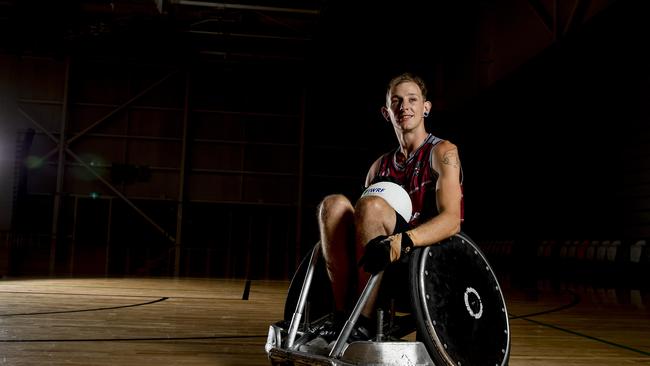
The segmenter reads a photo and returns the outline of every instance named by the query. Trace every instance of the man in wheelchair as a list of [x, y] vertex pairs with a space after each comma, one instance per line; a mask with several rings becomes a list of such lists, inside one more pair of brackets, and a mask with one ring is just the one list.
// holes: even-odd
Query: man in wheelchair
[[[389, 364], [394, 365], [508, 365], [510, 349], [510, 332], [506, 305], [496, 276], [479, 247], [460, 228], [463, 216], [462, 172], [456, 146], [427, 132], [424, 121], [432, 106], [426, 98], [426, 86], [420, 77], [406, 73], [393, 78], [388, 85], [382, 114], [392, 125], [399, 144], [397, 148], [379, 157], [371, 166], [367, 174], [365, 191], [354, 204], [345, 196], [337, 194], [325, 197], [318, 207], [320, 240], [299, 266], [289, 287], [283, 320], [270, 326], [265, 348], [273, 365], [293, 365], [297, 364], [349, 366]], [[379, 309], [388, 310], [389, 321], [385, 323]], [[414, 330], [416, 342], [403, 339]]]
[[[393, 150], [380, 156], [371, 166], [366, 177], [366, 191], [354, 204], [345, 196], [338, 194], [325, 196], [318, 209], [321, 248], [328, 276], [331, 283], [336, 311], [332, 320], [320, 332], [320, 337], [329, 342], [335, 340], [371, 275], [382, 272], [391, 283], [383, 283], [382, 288], [396, 291], [395, 297], [407, 297], [408, 281], [406, 258], [413, 247], [429, 246], [459, 233], [463, 214], [462, 208], [461, 168], [457, 146], [433, 135], [425, 129], [425, 120], [433, 106], [427, 99], [427, 89], [423, 80], [415, 75], [405, 72], [389, 81], [386, 93], [386, 104], [380, 109], [384, 118], [392, 124], [399, 146]], [[380, 286], [375, 286], [350, 336], [350, 340], [368, 340], [374, 338], [376, 333], [375, 306]], [[400, 188], [385, 182], [397, 183], [409, 194], [399, 194]]]

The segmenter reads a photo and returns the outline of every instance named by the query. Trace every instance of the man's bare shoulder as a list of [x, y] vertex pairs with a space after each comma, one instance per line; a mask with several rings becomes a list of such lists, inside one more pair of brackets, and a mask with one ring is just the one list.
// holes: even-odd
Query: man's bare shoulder
[[460, 163], [457, 146], [453, 143], [447, 140], [443, 140], [438, 144], [435, 147], [433, 151], [434, 159], [434, 168], [436, 165], [440, 168], [442, 164], [455, 167], [459, 167]]
[[437, 144], [434, 148], [437, 153], [440, 152], [444, 155], [444, 153], [450, 150], [457, 150], [457, 146], [455, 144], [448, 140], [442, 140], [441, 142]]

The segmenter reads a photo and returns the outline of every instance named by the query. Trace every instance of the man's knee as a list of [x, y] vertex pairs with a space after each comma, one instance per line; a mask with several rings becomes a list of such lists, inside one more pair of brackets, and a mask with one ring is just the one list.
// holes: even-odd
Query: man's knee
[[386, 234], [392, 233], [395, 227], [395, 211], [383, 198], [375, 196], [367, 196], [360, 199], [355, 206], [355, 224], [357, 227], [374, 228], [382, 227]]
[[357, 217], [362, 218], [379, 218], [385, 216], [385, 214], [393, 211], [392, 207], [386, 202], [383, 198], [375, 196], [365, 196], [360, 199], [355, 206], [355, 213]]
[[323, 222], [327, 222], [331, 219], [337, 220], [350, 220], [352, 217], [354, 209], [351, 203], [344, 195], [338, 194], [332, 194], [334, 195], [329, 195], [324, 198], [319, 205], [318, 210], [319, 219]]

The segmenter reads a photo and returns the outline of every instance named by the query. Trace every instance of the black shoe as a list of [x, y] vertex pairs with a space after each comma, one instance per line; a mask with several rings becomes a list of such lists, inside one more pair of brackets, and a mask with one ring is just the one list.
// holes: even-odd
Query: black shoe
[[336, 312], [331, 314], [318, 328], [316, 331], [317, 337], [323, 338], [327, 343], [329, 343], [336, 340], [342, 329], [345, 322], [345, 318], [344, 314]]
[[[316, 330], [317, 338], [321, 338], [330, 344], [337, 339], [348, 319], [343, 313], [334, 313]], [[374, 340], [376, 332], [376, 326], [374, 321], [361, 315], [353, 327], [348, 337], [347, 342], [350, 343], [358, 341], [370, 341]]]
[[369, 329], [365, 326], [357, 322], [350, 333], [347, 342], [350, 343], [360, 341], [372, 341], [375, 337], [375, 333], [373, 330]]

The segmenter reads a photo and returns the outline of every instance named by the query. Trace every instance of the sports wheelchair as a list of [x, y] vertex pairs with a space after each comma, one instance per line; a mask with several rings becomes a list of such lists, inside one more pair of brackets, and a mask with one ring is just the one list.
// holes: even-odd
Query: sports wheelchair
[[[477, 365], [504, 366], [508, 364], [510, 349], [510, 333], [507, 309], [499, 283], [486, 258], [477, 245], [462, 232], [436, 244], [412, 250], [408, 257], [409, 299], [400, 303], [393, 299], [387, 301], [380, 296], [378, 307], [385, 309], [378, 311], [377, 338], [372, 340], [348, 342], [350, 332], [373, 288], [379, 284], [377, 275], [371, 276], [352, 313], [335, 342], [327, 350], [310, 348], [310, 342], [333, 311], [331, 288], [320, 252], [320, 243], [316, 244], [307, 257], [303, 259], [290, 283], [284, 310], [284, 319], [270, 326], [265, 348], [272, 365], [423, 365], [470, 366]], [[415, 332], [415, 341], [403, 340]]]

